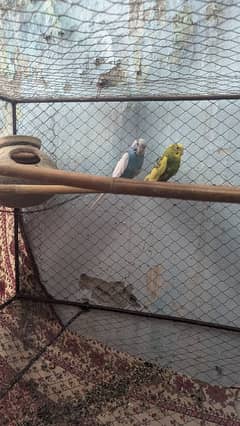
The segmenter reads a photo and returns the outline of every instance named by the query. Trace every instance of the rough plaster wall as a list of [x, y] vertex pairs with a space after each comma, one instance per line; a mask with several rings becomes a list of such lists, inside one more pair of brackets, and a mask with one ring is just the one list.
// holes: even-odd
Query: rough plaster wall
[[130, 93], [188, 92], [238, 89], [238, 64], [240, 48], [238, 26], [239, 7], [236, 2], [227, 0], [221, 2], [199, 0], [126, 0], [114, 2], [110, 0], [94, 0], [89, 6], [89, 1], [64, 2], [60, 0], [33, 1], [21, 0], [14, 2], [10, 0], [2, 0], [0, 10], [1, 27], [0, 32], [1, 61], [0, 67], [2, 86], [1, 90], [12, 96], [57, 95], [74, 96], [82, 94]]

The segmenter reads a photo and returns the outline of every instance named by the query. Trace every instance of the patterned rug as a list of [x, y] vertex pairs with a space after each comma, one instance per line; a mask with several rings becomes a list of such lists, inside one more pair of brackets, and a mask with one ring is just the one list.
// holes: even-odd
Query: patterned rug
[[[208, 385], [167, 369], [162, 369], [155, 365], [133, 357], [126, 353], [121, 353], [94, 340], [85, 338], [70, 331], [61, 325], [53, 309], [44, 304], [15, 300], [0, 311], [0, 424], [12, 426], [42, 426], [49, 425], [62, 426], [67, 425], [71, 426], [134, 425], [168, 426], [189, 425], [209, 426], [218, 425], [227, 426], [240, 425], [240, 390]], [[14, 275], [13, 215], [8, 213], [2, 213], [0, 217], [1, 236], [2, 240], [1, 251], [1, 302], [5, 301], [14, 294]], [[40, 283], [25, 241], [21, 234], [21, 282], [25, 287], [26, 291], [41, 295], [45, 291]], [[84, 311], [80, 311], [68, 321], [70, 325], [78, 315], [85, 315]]]
[[14, 231], [13, 210], [4, 208], [0, 206], [0, 236], [1, 234], [0, 254], [0, 304], [6, 302], [14, 296], [15, 292], [15, 284], [14, 261]]

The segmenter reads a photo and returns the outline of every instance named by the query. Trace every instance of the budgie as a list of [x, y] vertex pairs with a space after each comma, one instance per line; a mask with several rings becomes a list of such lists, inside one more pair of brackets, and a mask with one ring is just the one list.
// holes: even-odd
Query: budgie
[[145, 177], [144, 181], [166, 181], [176, 174], [180, 166], [181, 160], [183, 153], [184, 148], [182, 144], [176, 143], [178, 144], [173, 144], [168, 147], [164, 152], [157, 162], [156, 166], [154, 166], [149, 174]]
[[[112, 178], [127, 178], [131, 179], [137, 176], [140, 172], [143, 164], [146, 145], [144, 139], [136, 139], [133, 143], [129, 148], [127, 152], [123, 154], [122, 158], [118, 162], [115, 167], [112, 173]], [[97, 203], [102, 198], [104, 194], [100, 194], [91, 206], [92, 209]]]

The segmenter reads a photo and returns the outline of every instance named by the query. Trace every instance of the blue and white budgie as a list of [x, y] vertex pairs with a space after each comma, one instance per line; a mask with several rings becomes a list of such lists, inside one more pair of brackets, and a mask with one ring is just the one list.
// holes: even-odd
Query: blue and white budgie
[[[113, 178], [127, 178], [131, 179], [137, 176], [140, 172], [143, 164], [146, 145], [144, 139], [136, 139], [126, 153], [125, 152], [120, 160], [119, 160], [114, 169], [112, 175]], [[91, 206], [92, 209], [97, 203], [105, 195], [104, 194], [100, 194]]]

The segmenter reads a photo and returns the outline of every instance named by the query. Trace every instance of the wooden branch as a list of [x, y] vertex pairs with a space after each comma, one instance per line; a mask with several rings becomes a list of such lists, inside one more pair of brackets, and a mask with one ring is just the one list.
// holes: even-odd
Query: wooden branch
[[[10, 165], [0, 165], [0, 175], [10, 176], [33, 180], [39, 183], [44, 184], [61, 185], [89, 189], [93, 190], [97, 192], [125, 194], [142, 196], [189, 200], [218, 202], [231, 203], [240, 203], [240, 187], [203, 185], [193, 184], [181, 184], [169, 182], [149, 182], [126, 179], [115, 179], [111, 177], [97, 176], [46, 168], [40, 168], [35, 166], [25, 165], [24, 166], [18, 165], [8, 166]], [[73, 192], [69, 187], [69, 192]]]
[[37, 185], [15, 184], [0, 184], [0, 195], [12, 195], [16, 194], [27, 195], [38, 195], [71, 194], [79, 194], [98, 193], [98, 191], [76, 187], [57, 185], [41, 185], [35, 184]]

